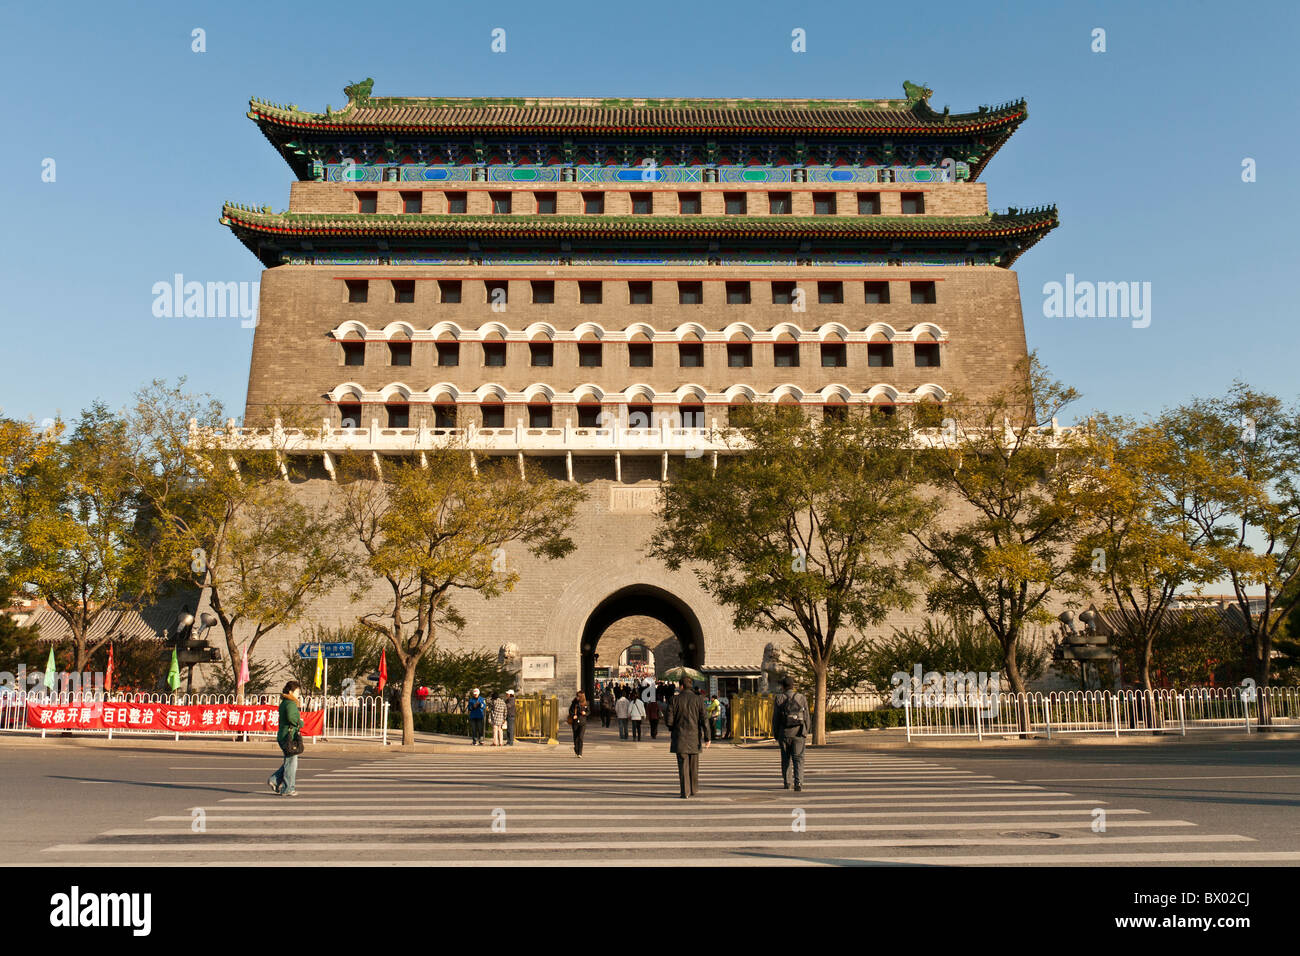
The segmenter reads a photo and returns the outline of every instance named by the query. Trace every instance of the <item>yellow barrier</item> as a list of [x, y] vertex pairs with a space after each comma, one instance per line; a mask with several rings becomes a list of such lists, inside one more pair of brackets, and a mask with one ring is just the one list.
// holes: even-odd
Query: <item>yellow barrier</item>
[[516, 696], [515, 738], [542, 741], [550, 744], [558, 744], [559, 712], [558, 699], [554, 696], [546, 697], [540, 694]]
[[772, 738], [773, 697], [769, 695], [747, 694], [730, 697], [729, 721], [732, 740], [737, 742], [745, 740], [768, 739]]

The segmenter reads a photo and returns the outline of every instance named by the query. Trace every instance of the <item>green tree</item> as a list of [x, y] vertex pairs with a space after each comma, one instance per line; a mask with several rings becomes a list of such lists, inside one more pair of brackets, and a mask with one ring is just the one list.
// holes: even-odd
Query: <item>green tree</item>
[[436, 694], [461, 701], [467, 698], [473, 688], [479, 688], [483, 694], [489, 696], [492, 692], [502, 693], [516, 686], [517, 675], [508, 665], [500, 663], [496, 653], [488, 651], [462, 651], [435, 649], [422, 660], [416, 674], [416, 687], [427, 686]]
[[916, 491], [903, 432], [876, 424], [863, 414], [813, 423], [801, 410], [758, 405], [729, 437], [740, 453], [719, 459], [716, 472], [709, 461], [689, 458], [661, 489], [660, 524], [650, 548], [673, 571], [689, 564], [703, 588], [731, 610], [735, 626], [786, 634], [812, 671], [816, 705], [814, 744], [824, 744], [828, 678], [838, 640], [880, 623], [892, 609], [909, 607], [914, 599], [911, 587], [921, 579], [922, 567], [907, 551], [907, 534], [928, 522], [933, 510]]
[[[0, 671], [7, 671], [17, 676], [19, 665], [25, 665], [29, 671], [42, 669], [46, 660], [40, 656], [42, 650], [48, 652], [48, 648], [39, 642], [38, 627], [29, 625], [20, 625], [4, 611], [12, 603], [12, 591], [4, 580], [0, 578]], [[15, 690], [27, 689], [14, 684]]]
[[242, 653], [252, 661], [258, 642], [270, 632], [297, 623], [313, 600], [352, 580], [353, 560], [349, 552], [350, 536], [337, 515], [308, 506], [292, 480], [298, 476], [293, 444], [311, 435], [283, 428], [267, 428], [254, 435], [222, 425], [222, 408], [213, 400], [184, 393], [180, 382], [172, 388], [156, 381], [139, 394], [133, 416], [138, 476], [150, 509], [157, 557], [166, 576], [177, 585], [202, 589], [226, 639], [227, 665], [233, 683], [239, 674]]
[[460, 631], [465, 623], [453, 600], [459, 593], [473, 592], [488, 600], [513, 590], [519, 573], [508, 565], [505, 547], [516, 542], [536, 556], [555, 560], [571, 552], [575, 545], [566, 535], [583, 492], [576, 487], [547, 479], [507, 458], [496, 458], [473, 465], [469, 454], [455, 448], [423, 453], [420, 460], [347, 459], [339, 463], [341, 506], [345, 520], [364, 551], [366, 568], [379, 580], [384, 607], [361, 616], [361, 625], [383, 638], [401, 666], [403, 743], [415, 742], [410, 692], [421, 660], [432, 650], [441, 631]]
[[1002, 671], [1016, 693], [1026, 692], [1017, 654], [1027, 627], [1051, 623], [1045, 603], [1052, 592], [1077, 600], [1089, 593], [1090, 585], [1075, 561], [1074, 542], [1081, 529], [1066, 499], [1087, 461], [1076, 439], [1054, 427], [1057, 416], [1078, 394], [1051, 379], [1033, 357], [1017, 366], [1015, 383], [983, 404], [955, 402], [947, 408], [944, 425], [930, 434], [934, 447], [922, 456], [928, 464], [927, 477], [951, 507], [952, 520], [916, 528], [911, 533], [927, 558], [932, 573], [927, 606], [958, 618], [973, 614], [987, 623], [1003, 649]]
[[[331, 686], [337, 689], [347, 687], [347, 681], [358, 694], [360, 685], [370, 674], [377, 671], [383, 642], [378, 636], [355, 623], [335, 626], [314, 626], [303, 636], [303, 643], [352, 643], [354, 647], [353, 657], [332, 659], [329, 663], [329, 678]], [[287, 649], [283, 660], [290, 676], [310, 691], [314, 690], [316, 657], [302, 658], [297, 654], [297, 645]]]
[[[919, 627], [894, 629], [889, 636], [875, 639], [870, 643], [865, 661], [868, 682], [880, 693], [891, 693], [895, 687], [894, 674], [902, 673], [912, 677], [918, 663], [923, 673], [1000, 673], [1004, 659], [1001, 642], [983, 620], [966, 616], [942, 619], [927, 618]], [[1017, 658], [1022, 678], [1028, 681], [1041, 677], [1046, 665], [1049, 649], [1041, 643], [1020, 646]]]

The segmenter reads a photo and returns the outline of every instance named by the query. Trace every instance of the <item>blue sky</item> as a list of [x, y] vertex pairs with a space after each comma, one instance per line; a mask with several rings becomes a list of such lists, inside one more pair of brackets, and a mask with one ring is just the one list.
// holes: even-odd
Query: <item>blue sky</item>
[[[1056, 202], [1063, 224], [1017, 263], [1029, 341], [1057, 376], [1085, 393], [1081, 407], [1137, 414], [1224, 390], [1235, 378], [1295, 399], [1297, 213], [1296, 4], [930, 3], [916, 6], [845, 3], [518, 4], [504, 0], [489, 6], [189, 3], [7, 5], [0, 15], [0, 52], [9, 81], [0, 176], [3, 187], [0, 411], [16, 418], [70, 416], [96, 398], [120, 407], [147, 380], [180, 376], [241, 412], [253, 333], [234, 319], [155, 318], [151, 287], [177, 273], [198, 281], [257, 281], [261, 266], [217, 221], [223, 199], [286, 207], [291, 173], [245, 115], [250, 94], [315, 110], [344, 104], [343, 85], [373, 75], [376, 95], [528, 95], [834, 97], [900, 96], [904, 79], [933, 88], [932, 106], [960, 111], [1025, 96], [1030, 117], [982, 175], [995, 208]], [[1080, 280], [1151, 282], [1151, 324], [1139, 330], [1123, 319], [1043, 318], [1043, 285], [1069, 273]], [[491, 30], [506, 29], [506, 53], [490, 52]], [[807, 53], [790, 51], [795, 27], [807, 32]], [[1092, 30], [1106, 30], [1106, 53], [1091, 52]], [[194, 28], [206, 31], [206, 53], [190, 51]], [[1242, 182], [1241, 163], [1256, 161], [1257, 182]], [[56, 182], [41, 182], [45, 158], [56, 161]]]

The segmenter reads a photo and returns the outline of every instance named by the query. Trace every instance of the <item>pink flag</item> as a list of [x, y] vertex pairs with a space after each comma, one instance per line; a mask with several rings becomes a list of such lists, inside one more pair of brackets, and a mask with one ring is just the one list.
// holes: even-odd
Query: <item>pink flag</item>
[[245, 684], [249, 682], [248, 654], [245, 650], [241, 656], [241, 666], [238, 681], [238, 685], [242, 687]]

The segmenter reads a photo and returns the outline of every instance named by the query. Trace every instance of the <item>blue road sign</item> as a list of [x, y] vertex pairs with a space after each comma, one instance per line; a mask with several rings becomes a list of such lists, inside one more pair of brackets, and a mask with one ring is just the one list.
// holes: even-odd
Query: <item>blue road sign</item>
[[304, 643], [299, 645], [297, 652], [299, 657], [305, 659], [314, 659], [317, 654], [317, 647], [321, 648], [322, 656], [327, 659], [344, 659], [354, 657], [354, 642], [339, 642], [337, 643], [325, 643], [321, 645], [314, 643]]

